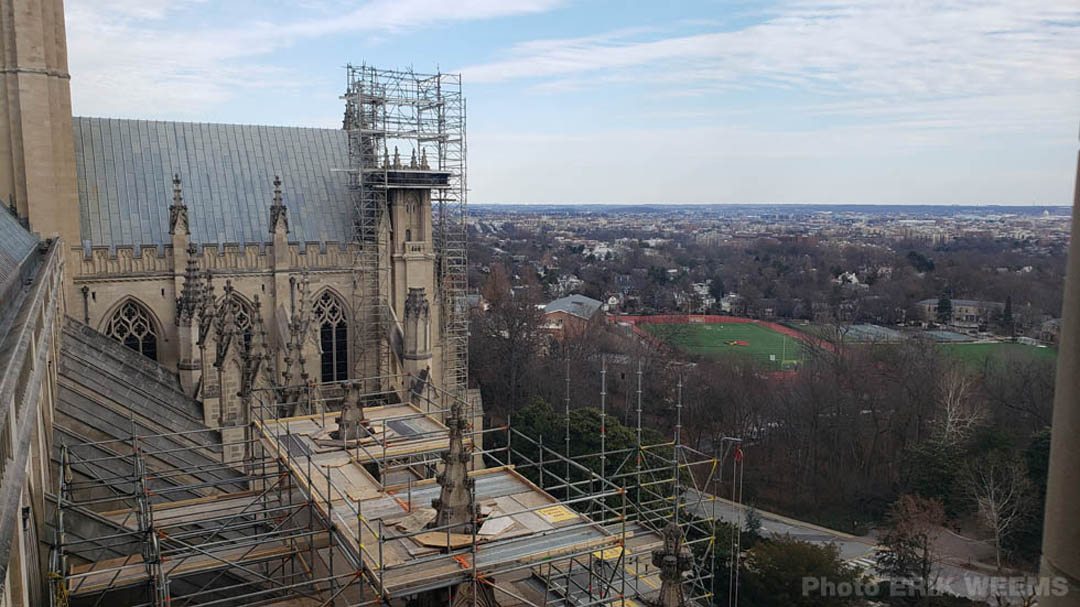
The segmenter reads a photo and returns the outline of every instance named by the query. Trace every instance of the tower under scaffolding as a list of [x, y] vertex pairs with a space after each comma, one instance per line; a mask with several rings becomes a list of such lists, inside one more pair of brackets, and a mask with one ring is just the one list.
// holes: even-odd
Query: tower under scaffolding
[[387, 256], [388, 190], [418, 188], [431, 191], [436, 290], [440, 313], [439, 324], [442, 351], [441, 386], [453, 394], [464, 394], [467, 377], [467, 327], [466, 170], [465, 105], [459, 74], [423, 74], [407, 70], [391, 70], [348, 65], [344, 127], [349, 135], [350, 187], [354, 201], [355, 239], [363, 245], [357, 261], [357, 277], [354, 309], [359, 329], [357, 342], [360, 377], [387, 376], [393, 307], [389, 303], [389, 260]]
[[[138, 435], [134, 427], [129, 439], [63, 445], [53, 558], [53, 605], [404, 605], [421, 596], [445, 597], [446, 605], [477, 605], [476, 596], [493, 596], [497, 604], [537, 607], [643, 607], [660, 604], [662, 589], [678, 578], [662, 566], [677, 534], [678, 569], [686, 605], [708, 606], [714, 594], [714, 522], [720, 509], [738, 507], [717, 499], [742, 463], [733, 454], [739, 439], [722, 439], [717, 454], [707, 455], [677, 441], [574, 456], [551, 447], [563, 441], [528, 436], [509, 426], [467, 430], [463, 446], [479, 458], [468, 458], [476, 519], [464, 532], [459, 523], [440, 525], [431, 504], [442, 488], [435, 478], [450, 444], [450, 430], [441, 419], [465, 419], [468, 403], [430, 384], [408, 402], [363, 408], [363, 421], [339, 416], [317, 400], [328, 386], [297, 386], [312, 393], [296, 403], [275, 402], [280, 391], [255, 391], [251, 394], [253, 433], [243, 446], [247, 456], [242, 465], [197, 464], [199, 452], [224, 448], [213, 429], [167, 435]], [[409, 378], [383, 377], [361, 385], [394, 385]], [[357, 395], [367, 402], [388, 402], [387, 393]], [[175, 447], [180, 434], [192, 434], [192, 447]], [[351, 432], [342, 432], [338, 422], [354, 424]], [[449, 592], [472, 584], [473, 593]], [[602, 461], [607, 475], [597, 474]]]

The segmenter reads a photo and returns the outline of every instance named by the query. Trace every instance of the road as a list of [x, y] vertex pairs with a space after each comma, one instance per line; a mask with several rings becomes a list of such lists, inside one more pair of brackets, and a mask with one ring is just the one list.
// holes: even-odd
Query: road
[[[859, 537], [768, 512], [757, 510], [761, 520], [760, 534], [767, 537], [789, 535], [795, 539], [812, 543], [834, 543], [840, 548], [841, 558], [846, 561], [871, 558], [875, 547], [875, 539], [869, 536]], [[692, 489], [686, 489], [687, 510], [706, 519], [715, 505], [715, 518], [745, 528], [746, 506], [721, 498], [715, 498], [715, 502], [708, 501], [711, 496], [699, 493]]]
[[[760, 534], [767, 537], [789, 535], [795, 539], [812, 543], [835, 543], [840, 549], [840, 556], [846, 562], [859, 568], [870, 576], [877, 578], [875, 554], [878, 549], [874, 536], [856, 536], [765, 511], [757, 510], [761, 520]], [[961, 567], [955, 562], [943, 561], [935, 566], [934, 575], [954, 594], [976, 600], [988, 601], [992, 597], [989, 591], [991, 574]], [[717, 519], [745, 528], [747, 506], [721, 498], [715, 498], [688, 488], [684, 493], [687, 511], [707, 519], [713, 512]], [[1013, 604], [1019, 604], [1018, 599], [1013, 599]]]

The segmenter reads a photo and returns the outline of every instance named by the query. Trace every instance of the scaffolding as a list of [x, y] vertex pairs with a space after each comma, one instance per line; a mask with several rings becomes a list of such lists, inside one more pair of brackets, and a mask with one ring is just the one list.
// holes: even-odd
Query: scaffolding
[[[441, 422], [453, 404], [468, 405], [450, 392], [431, 386], [408, 402], [364, 408], [365, 424], [348, 438], [334, 439], [338, 419], [326, 402], [300, 399], [307, 412], [274, 400], [279, 391], [255, 391], [251, 398], [253, 434], [245, 443], [246, 460], [240, 464], [162, 465], [161, 438], [182, 438], [186, 433], [138, 436], [134, 422], [130, 439], [62, 445], [53, 572], [54, 604], [249, 605], [308, 600], [313, 605], [388, 605], [427, 592], [443, 592], [469, 585], [490, 587], [500, 604], [539, 607], [641, 606], [650, 604], [660, 590], [659, 571], [652, 563], [652, 551], [662, 544], [661, 530], [674, 521], [682, 530], [695, 559], [684, 584], [689, 603], [706, 606], [713, 598], [716, 497], [727, 459], [733, 474], [741, 459], [705, 454], [677, 441], [573, 456], [507, 425], [467, 432], [466, 439], [486, 466], [473, 465], [475, 502], [491, 506], [468, 534], [455, 533], [450, 526], [402, 526], [437, 498], [436, 464], [449, 445], [449, 431]], [[172, 448], [167, 454], [182, 459], [204, 447]], [[402, 378], [388, 377], [364, 385], [393, 385]], [[489, 535], [481, 523], [513, 531]], [[109, 532], [86, 533], [88, 520]], [[366, 402], [385, 402], [387, 394], [372, 393]], [[308, 386], [314, 397], [329, 386]], [[729, 453], [739, 439], [723, 439]]]
[[387, 374], [392, 315], [388, 303], [388, 261], [385, 257], [388, 188], [425, 186], [432, 194], [437, 296], [441, 310], [442, 386], [452, 393], [463, 394], [467, 384], [467, 269], [465, 101], [461, 89], [460, 74], [422, 74], [409, 70], [394, 70], [348, 65], [344, 127], [349, 136], [350, 187], [354, 201], [355, 238], [361, 245], [357, 263], [357, 279], [354, 312], [360, 328], [358, 347], [366, 362], [359, 374], [371, 377]]

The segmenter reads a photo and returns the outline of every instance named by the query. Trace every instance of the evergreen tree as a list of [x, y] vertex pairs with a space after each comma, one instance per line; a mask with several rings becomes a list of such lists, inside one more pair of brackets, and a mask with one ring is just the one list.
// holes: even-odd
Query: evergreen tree
[[953, 313], [951, 300], [947, 295], [943, 295], [938, 301], [937, 310], [937, 321], [941, 324], [948, 324], [951, 322]]
[[1012, 336], [1014, 332], [1014, 324], [1011, 295], [1006, 297], [1002, 319], [1003, 328], [1007, 331], [1010, 336]]

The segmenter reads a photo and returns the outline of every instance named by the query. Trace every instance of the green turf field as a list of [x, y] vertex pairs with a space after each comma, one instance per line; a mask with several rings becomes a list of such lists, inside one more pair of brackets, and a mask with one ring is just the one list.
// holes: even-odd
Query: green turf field
[[[642, 329], [671, 345], [690, 353], [715, 358], [740, 356], [752, 358], [763, 366], [775, 369], [793, 368], [803, 361], [802, 341], [753, 323], [727, 323], [721, 324], [699, 323], [646, 323], [641, 325]], [[732, 341], [745, 341], [747, 346], [729, 345]], [[770, 355], [775, 355], [775, 361], [770, 361]]]
[[963, 361], [971, 366], [981, 368], [988, 357], [998, 357], [1025, 356], [1049, 360], [1056, 360], [1057, 352], [1055, 348], [1045, 348], [1015, 343], [978, 343], [962, 344], [940, 344], [942, 349]]

